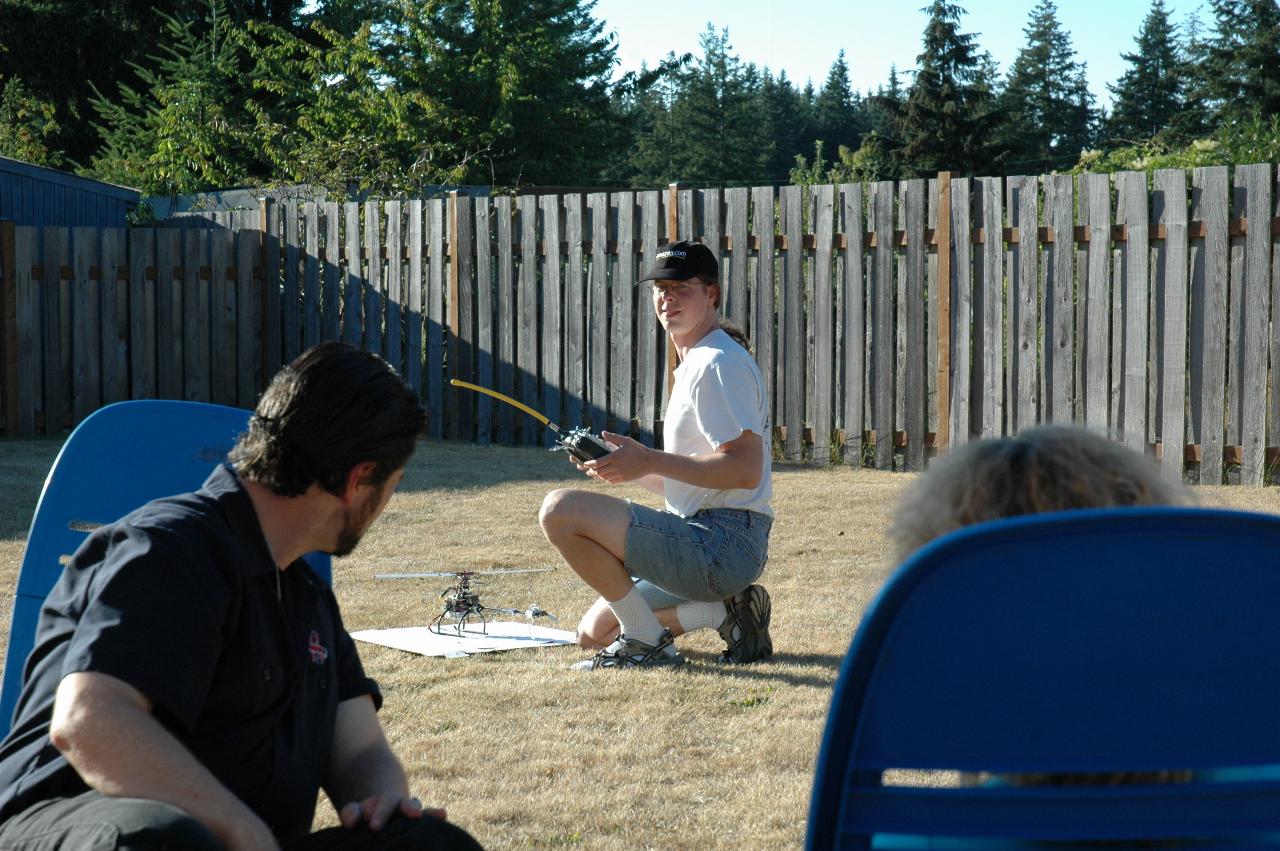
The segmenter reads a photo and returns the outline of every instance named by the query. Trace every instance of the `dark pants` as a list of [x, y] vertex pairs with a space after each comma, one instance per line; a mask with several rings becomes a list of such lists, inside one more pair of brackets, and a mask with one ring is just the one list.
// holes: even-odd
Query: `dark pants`
[[[90, 790], [77, 796], [41, 802], [7, 819], [0, 827], [0, 851], [225, 851], [224, 846], [204, 826], [176, 807], [156, 801], [108, 797]], [[395, 818], [376, 833], [363, 826], [350, 830], [339, 827], [322, 830], [287, 844], [286, 851], [476, 851], [482, 847], [460, 827], [425, 815], [422, 819]]]

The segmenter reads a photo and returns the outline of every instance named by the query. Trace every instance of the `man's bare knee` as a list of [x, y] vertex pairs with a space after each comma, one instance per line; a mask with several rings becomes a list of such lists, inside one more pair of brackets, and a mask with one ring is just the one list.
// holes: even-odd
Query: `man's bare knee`
[[597, 650], [606, 646], [616, 638], [618, 633], [618, 620], [603, 598], [599, 598], [584, 614], [577, 627], [577, 641], [580, 647], [590, 650]]
[[557, 489], [550, 492], [544, 497], [539, 514], [539, 523], [544, 532], [549, 539], [556, 533], [567, 531], [573, 517], [571, 506], [576, 494], [581, 492], [570, 489]]

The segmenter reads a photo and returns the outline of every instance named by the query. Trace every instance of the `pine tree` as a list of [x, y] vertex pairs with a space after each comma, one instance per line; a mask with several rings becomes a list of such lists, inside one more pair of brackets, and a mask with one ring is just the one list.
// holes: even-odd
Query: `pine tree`
[[419, 91], [432, 102], [431, 109], [439, 115], [444, 147], [470, 159], [466, 180], [503, 185], [526, 184], [576, 184], [597, 175], [612, 155], [622, 131], [610, 97], [609, 78], [617, 49], [591, 14], [592, 0], [432, 0], [424, 3], [404, 3], [404, 35], [396, 38], [391, 51], [396, 85], [406, 92]]
[[766, 157], [761, 178], [766, 182], [785, 182], [796, 157], [804, 152], [804, 142], [812, 133], [801, 94], [788, 79], [785, 71], [780, 71], [776, 79], [766, 72], [758, 95], [761, 139], [766, 148]]
[[768, 154], [759, 148], [759, 120], [754, 111], [761, 82], [755, 70], [742, 64], [732, 50], [727, 29], [716, 32], [709, 24], [699, 40], [704, 54], [695, 60], [694, 65], [677, 76], [677, 90], [671, 109], [671, 118], [678, 131], [673, 159], [678, 170], [673, 179], [703, 185], [712, 185], [753, 181], [763, 172]]
[[143, 87], [118, 84], [118, 97], [113, 102], [99, 93], [91, 103], [102, 121], [96, 125], [104, 143], [92, 159], [92, 172], [103, 179], [135, 187], [148, 194], [170, 195], [238, 185], [256, 171], [257, 152], [247, 133], [253, 122], [234, 95], [242, 81], [236, 25], [227, 16], [222, 0], [209, 0], [203, 19], [165, 16], [166, 34], [160, 53], [151, 58], [154, 68], [134, 66]]
[[918, 66], [914, 82], [896, 118], [897, 135], [903, 140], [902, 156], [908, 168], [921, 175], [928, 175], [943, 170], [954, 170], [971, 176], [989, 168], [988, 136], [993, 119], [991, 95], [982, 81], [983, 58], [978, 54], [976, 36], [959, 32], [959, 20], [965, 9], [945, 0], [935, 0], [927, 10], [929, 18], [924, 32], [922, 53], [917, 57]]
[[1210, 0], [1215, 20], [1215, 33], [1205, 42], [1202, 60], [1196, 67], [1195, 95], [1207, 104], [1214, 126], [1243, 120], [1255, 115], [1266, 117], [1280, 114], [1280, 2], [1276, 0]]
[[1054, 0], [1039, 0], [1024, 31], [1028, 42], [1016, 56], [998, 105], [1002, 120], [998, 141], [1007, 159], [1006, 169], [1017, 171], [1061, 170], [1071, 167], [1091, 144], [1095, 119], [1092, 94], [1088, 90], [1085, 65], [1077, 62], [1069, 34], [1060, 27]]
[[1151, 139], [1171, 126], [1185, 107], [1185, 67], [1180, 52], [1176, 31], [1171, 22], [1163, 0], [1154, 0], [1136, 39], [1137, 52], [1121, 54], [1129, 66], [1115, 86], [1107, 86], [1114, 97], [1113, 110], [1106, 125], [1110, 143], [1143, 141]]
[[817, 139], [824, 142], [827, 150], [835, 150], [840, 146], [855, 148], [860, 145], [862, 134], [868, 129], [860, 125], [858, 104], [851, 89], [848, 66], [846, 62], [844, 50], [840, 50], [829, 71], [827, 78], [814, 103], [815, 134]]
[[[96, 92], [116, 93], [121, 82], [135, 88], [146, 85], [136, 71], [138, 67], [153, 69], [152, 57], [159, 54], [169, 36], [168, 21], [175, 18], [192, 22], [198, 31], [207, 15], [207, 0], [2, 0], [0, 14], [0, 79], [20, 79], [34, 98], [57, 105], [60, 129], [54, 140], [73, 162], [87, 163], [100, 143], [94, 124], [96, 113], [91, 104]], [[305, 0], [229, 0], [223, 4], [223, 14], [238, 25], [256, 16], [292, 22], [299, 14]]]

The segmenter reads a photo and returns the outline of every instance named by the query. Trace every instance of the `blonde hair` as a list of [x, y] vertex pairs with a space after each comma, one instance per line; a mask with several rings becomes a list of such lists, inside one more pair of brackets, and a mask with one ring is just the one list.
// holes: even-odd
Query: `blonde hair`
[[1053, 425], [1030, 428], [1015, 436], [981, 440], [958, 448], [936, 461], [907, 490], [900, 502], [890, 531], [896, 564], [920, 546], [942, 535], [971, 524], [1032, 513], [1100, 507], [1193, 503], [1189, 488], [1164, 480], [1154, 462], [1135, 451], [1081, 427]]
[[[1140, 453], [1083, 428], [1057, 425], [1030, 428], [1013, 437], [986, 439], [962, 446], [934, 463], [910, 486], [899, 503], [890, 533], [895, 549], [895, 563], [900, 563], [915, 549], [946, 533], [971, 524], [1026, 514], [1085, 508], [1193, 503], [1189, 488], [1162, 478], [1158, 466]], [[1017, 786], [1109, 786], [1142, 783], [1178, 783], [1192, 780], [1190, 770], [1066, 774], [1058, 773], [1023, 773], [1000, 775], [1004, 782]], [[978, 785], [997, 775], [962, 773], [961, 785]]]

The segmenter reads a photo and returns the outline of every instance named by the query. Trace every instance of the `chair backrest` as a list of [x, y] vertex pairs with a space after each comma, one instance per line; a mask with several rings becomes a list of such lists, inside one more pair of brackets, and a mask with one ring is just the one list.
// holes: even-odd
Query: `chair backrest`
[[[1256, 768], [1280, 763], [1280, 517], [1206, 509], [1133, 508], [1044, 514], [973, 526], [945, 536], [921, 549], [895, 572], [865, 614], [840, 670], [817, 763], [807, 836], [808, 848], [867, 847], [869, 836], [891, 834], [1064, 840], [1236, 836], [1280, 828], [1280, 783]], [[933, 789], [882, 784], [882, 773], [890, 768], [995, 772], [999, 774], [1193, 770], [1196, 782], [1103, 787], [1098, 785], [1027, 788], [1015, 783]], [[1252, 780], [1215, 783], [1213, 770], [1226, 767]]]
[[[169, 400], [141, 400], [113, 404], [98, 410], [80, 423], [64, 444], [46, 480], [29, 532], [16, 590], [0, 700], [0, 736], [7, 734], [20, 690], [25, 659], [32, 649], [41, 605], [61, 573], [64, 558], [73, 553], [93, 527], [113, 521], [153, 499], [198, 489], [246, 428], [250, 411], [218, 405]], [[306, 557], [310, 565], [326, 582], [331, 580], [330, 558], [314, 552]]]

